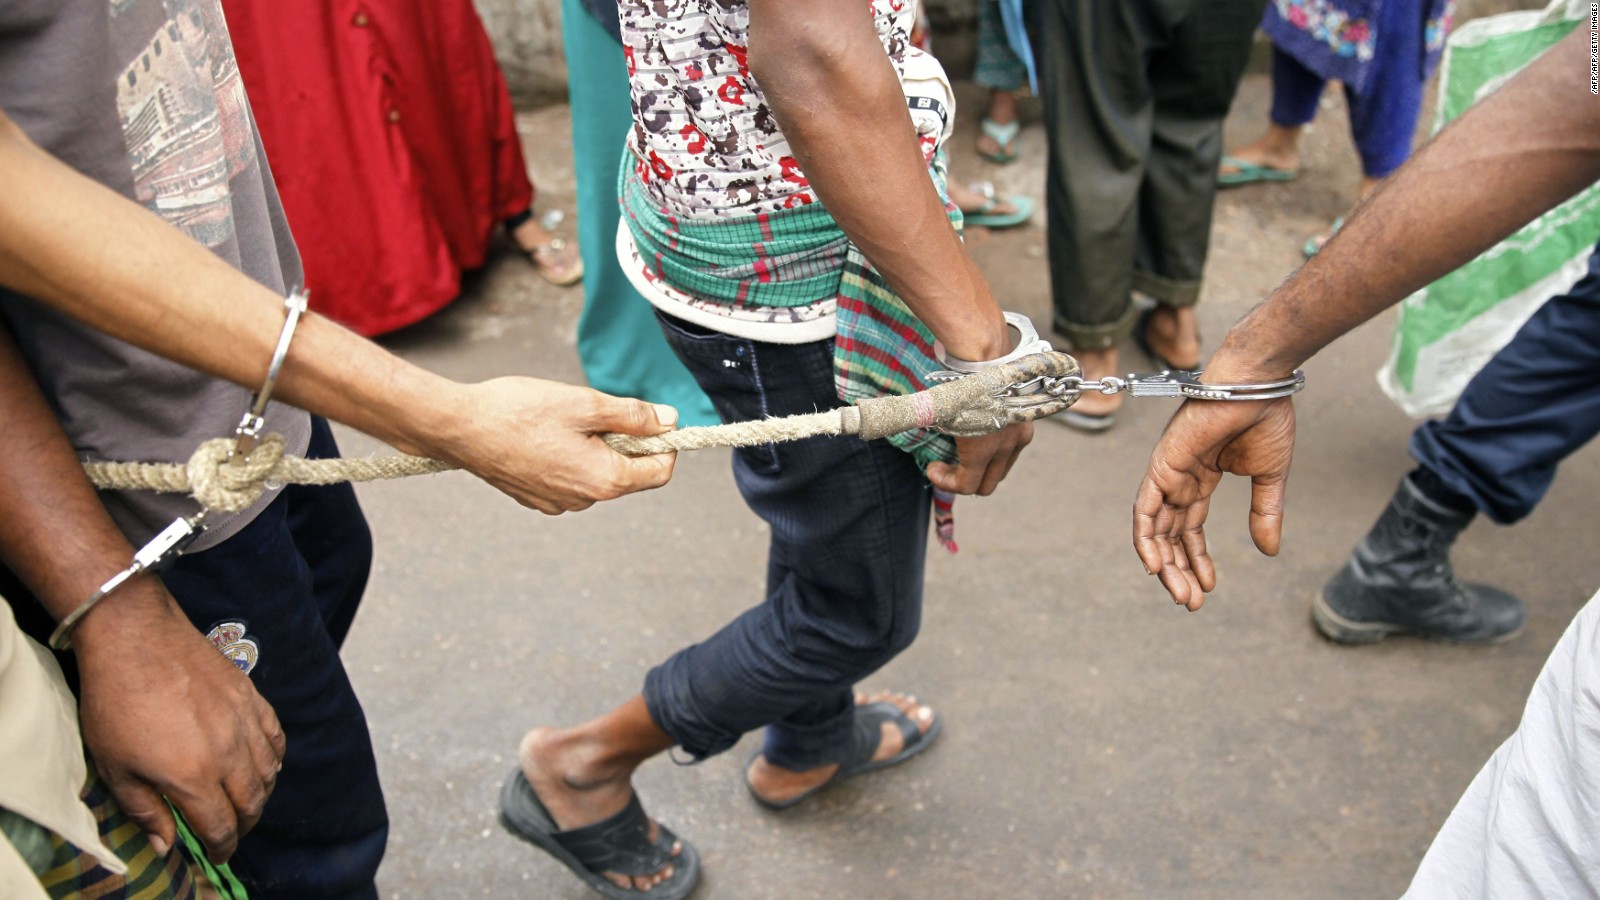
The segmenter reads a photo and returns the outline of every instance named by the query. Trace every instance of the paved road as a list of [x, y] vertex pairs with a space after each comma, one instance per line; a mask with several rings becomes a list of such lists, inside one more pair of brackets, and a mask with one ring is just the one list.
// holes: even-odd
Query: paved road
[[[1198, 615], [1174, 608], [1129, 550], [1129, 508], [1138, 475], [1171, 406], [1153, 400], [1129, 407], [1112, 433], [1091, 438], [1043, 423], [1029, 452], [995, 498], [960, 503], [960, 555], [931, 554], [922, 639], [867, 686], [913, 690], [942, 708], [948, 728], [939, 748], [899, 770], [862, 779], [788, 815], [761, 811], [744, 796], [738, 768], [757, 738], [694, 769], [653, 761], [637, 779], [650, 810], [700, 846], [707, 872], [699, 898], [1374, 897], [1398, 895], [1457, 795], [1516, 722], [1528, 687], [1565, 624], [1600, 582], [1586, 500], [1600, 493], [1594, 449], [1571, 461], [1544, 507], [1517, 528], [1474, 525], [1455, 556], [1461, 573], [1517, 589], [1531, 607], [1527, 633], [1503, 647], [1466, 649], [1401, 639], [1357, 650], [1328, 645], [1308, 626], [1307, 601], [1370, 524], [1409, 464], [1403, 449], [1412, 424], [1382, 396], [1371, 377], [1387, 346], [1390, 320], [1378, 320], [1310, 364], [1283, 556], [1268, 561], [1248, 545], [1244, 486], [1229, 482], [1214, 505], [1212, 539], [1222, 586]], [[381, 884], [387, 898], [589, 897], [557, 864], [499, 831], [494, 797], [525, 727], [581, 721], [636, 693], [647, 667], [758, 601], [763, 583], [764, 526], [736, 498], [724, 450], [685, 455], [668, 488], [555, 520], [525, 511], [460, 473], [360, 489], [379, 543], [376, 572], [346, 657], [367, 707], [394, 822]], [[1299, 243], [1349, 203], [1356, 173], [1341, 110], [1335, 101], [1307, 142], [1308, 175], [1289, 187], [1240, 189], [1222, 197], [1201, 319], [1209, 343], [1297, 264]], [[573, 345], [580, 294], [547, 287], [517, 257], [502, 252], [452, 309], [388, 343], [415, 362], [465, 380], [517, 372], [578, 381]], [[1008, 305], [1048, 321], [1042, 223], [970, 241]], [[528, 115], [522, 122], [544, 207], [572, 202], [565, 109]], [[958, 146], [959, 177], [994, 177], [1012, 189], [1040, 191], [1044, 139], [1036, 126], [1024, 132], [1020, 163], [997, 171]], [[1268, 84], [1251, 75], [1229, 125], [1238, 140], [1263, 121]], [[374, 452], [379, 445], [346, 431], [347, 452]]]

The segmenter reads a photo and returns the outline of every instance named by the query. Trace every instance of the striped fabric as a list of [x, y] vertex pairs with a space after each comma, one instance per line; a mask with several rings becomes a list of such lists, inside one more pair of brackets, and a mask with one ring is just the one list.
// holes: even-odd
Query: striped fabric
[[41, 885], [51, 898], [86, 900], [192, 900], [208, 895], [192, 874], [185, 854], [175, 849], [164, 859], [156, 855], [142, 831], [113, 802], [98, 778], [93, 778], [83, 797], [98, 822], [102, 841], [127, 865], [128, 871], [124, 877], [104, 868], [92, 857], [53, 833], [48, 834], [52, 847], [51, 858], [39, 876]]
[[659, 208], [627, 165], [619, 172], [619, 189], [635, 241], [643, 257], [668, 284], [691, 295], [735, 305], [790, 307], [810, 304], [837, 292], [840, 274], [850, 242], [821, 204], [807, 203], [777, 214], [761, 211], [751, 215], [723, 218], [687, 219]]
[[[834, 367], [838, 396], [848, 402], [870, 397], [916, 393], [929, 387], [925, 376], [941, 368], [933, 356], [933, 336], [891, 289], [820, 204], [812, 203], [782, 211], [723, 219], [687, 219], [670, 214], [652, 202], [629, 167], [624, 166], [619, 185], [625, 220], [641, 255], [668, 284], [680, 291], [733, 306], [801, 306], [836, 296], [838, 309]], [[913, 454], [922, 467], [933, 461], [956, 462], [954, 440], [926, 429], [890, 437], [892, 444]], [[953, 225], [959, 230], [962, 214], [947, 198], [945, 161], [939, 152], [930, 171]]]

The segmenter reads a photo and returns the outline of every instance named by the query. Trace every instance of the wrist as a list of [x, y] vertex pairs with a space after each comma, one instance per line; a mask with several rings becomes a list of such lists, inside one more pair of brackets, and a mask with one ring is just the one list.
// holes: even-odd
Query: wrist
[[146, 572], [136, 576], [116, 589], [80, 619], [70, 633], [74, 654], [81, 666], [92, 666], [95, 660], [108, 651], [122, 658], [133, 634], [150, 627], [177, 623], [188, 629], [193, 627], [156, 575]]
[[1017, 347], [1022, 338], [1018, 329], [1008, 324], [1003, 313], [996, 310], [995, 317], [978, 327], [965, 329], [960, 333], [952, 336], [952, 340], [939, 342], [945, 355], [971, 363], [981, 363], [1001, 359]]
[[1007, 339], [1004, 345], [1006, 349], [999, 355], [981, 359], [966, 359], [952, 352], [940, 342], [936, 341], [934, 347], [934, 358], [946, 369], [964, 373], [973, 373], [1012, 362], [1023, 357], [1042, 352], [1048, 352], [1051, 348], [1048, 342], [1041, 339], [1030, 319], [1021, 313], [1007, 312], [1003, 314], [1007, 327]]
[[457, 462], [453, 449], [473, 426], [471, 387], [402, 362], [400, 370], [391, 377], [380, 382], [381, 388], [371, 399], [368, 408], [374, 411], [371, 428], [361, 428], [405, 453]]
[[1256, 350], [1248, 340], [1241, 340], [1231, 333], [1206, 364], [1200, 379], [1201, 383], [1218, 384], [1230, 383], [1239, 384], [1258, 383], [1291, 377], [1301, 362], [1281, 356], [1270, 349]]

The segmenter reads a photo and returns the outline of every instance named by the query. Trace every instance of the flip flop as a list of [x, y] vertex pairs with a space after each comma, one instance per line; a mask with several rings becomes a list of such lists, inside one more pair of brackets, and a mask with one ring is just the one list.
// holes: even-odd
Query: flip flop
[[[1025, 223], [1031, 218], [1034, 208], [1034, 201], [1029, 197], [1022, 195], [1015, 195], [1003, 198], [996, 194], [994, 185], [988, 181], [970, 185], [968, 189], [985, 197], [984, 203], [971, 212], [963, 210], [963, 224], [998, 229], [1008, 228]], [[1008, 203], [1015, 209], [1009, 213], [997, 213], [991, 212], [1004, 203]]]
[[[923, 733], [916, 723], [895, 704], [883, 700], [856, 706], [851, 748], [831, 777], [821, 784], [784, 801], [771, 801], [762, 797], [750, 783], [747, 771], [761, 754], [759, 750], [747, 759], [745, 784], [752, 797], [761, 805], [774, 811], [792, 808], [807, 799], [852, 777], [897, 765], [925, 751], [940, 734], [943, 719], [936, 715], [932, 725]], [[900, 752], [884, 760], [872, 761], [881, 740], [881, 725], [888, 721], [899, 727], [904, 746]]]
[[[500, 822], [508, 831], [552, 855], [598, 893], [610, 900], [682, 900], [694, 890], [700, 879], [700, 858], [691, 844], [676, 837], [664, 826], [660, 826], [656, 842], [648, 841], [649, 821], [636, 794], [622, 811], [601, 822], [568, 831], [561, 830], [533, 790], [520, 769], [516, 769], [504, 785], [500, 798]], [[641, 877], [658, 871], [670, 863], [674, 868], [673, 876], [645, 891], [620, 887], [600, 874], [606, 871]], [[681, 844], [681, 852], [675, 858], [671, 853], [673, 843]]]
[[[535, 246], [524, 251], [537, 272], [552, 284], [559, 286], [569, 286], [581, 280], [584, 274], [584, 265], [582, 260], [563, 238], [555, 237], [547, 242]], [[561, 271], [564, 263], [565, 271]]]
[[1317, 254], [1320, 250], [1344, 224], [1344, 217], [1339, 217], [1334, 220], [1329, 230], [1323, 233], [1308, 238], [1302, 247], [1302, 255], [1308, 260]]
[[1217, 183], [1219, 187], [1232, 187], [1261, 182], [1287, 182], [1298, 178], [1300, 171], [1281, 169], [1253, 163], [1231, 156], [1223, 156], [1220, 165], [1230, 167], [1237, 171], [1223, 172], [1219, 169]]
[[994, 140], [999, 149], [996, 153], [988, 153], [981, 149], [977, 150], [979, 156], [995, 164], [1009, 164], [1017, 159], [1015, 143], [1020, 132], [1021, 124], [1019, 119], [1005, 124], [998, 123], [985, 116], [981, 123], [982, 134]]

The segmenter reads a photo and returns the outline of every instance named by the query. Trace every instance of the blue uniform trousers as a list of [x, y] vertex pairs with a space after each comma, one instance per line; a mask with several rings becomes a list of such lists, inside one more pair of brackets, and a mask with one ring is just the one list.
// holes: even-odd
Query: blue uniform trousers
[[1419, 484], [1429, 495], [1461, 508], [1477, 509], [1499, 524], [1512, 524], [1529, 514], [1547, 492], [1560, 462], [1600, 432], [1600, 250], [1599, 246], [1589, 259], [1587, 274], [1567, 292], [1550, 298], [1469, 383], [1446, 419], [1423, 423], [1413, 434], [1410, 450], [1420, 465]]

